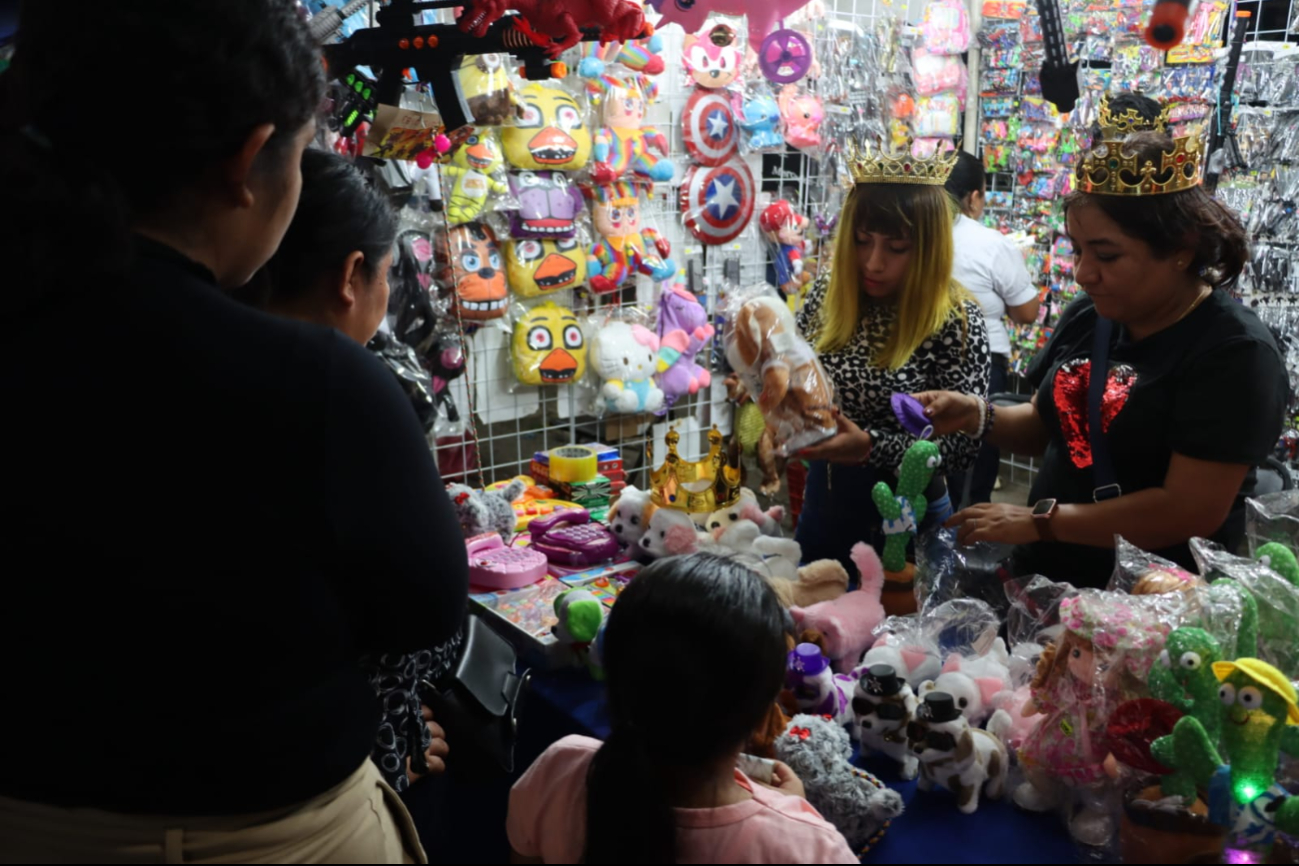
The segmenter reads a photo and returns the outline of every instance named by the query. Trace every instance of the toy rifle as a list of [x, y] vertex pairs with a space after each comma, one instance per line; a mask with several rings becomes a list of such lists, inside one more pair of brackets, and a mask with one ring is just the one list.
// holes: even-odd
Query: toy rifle
[[[563, 77], [568, 67], [552, 61], [522, 16], [508, 13], [492, 24], [481, 39], [462, 32], [456, 24], [415, 25], [414, 14], [420, 11], [466, 5], [464, 0], [393, 0], [375, 13], [380, 26], [357, 31], [341, 43], [325, 46], [324, 55], [331, 76], [343, 77], [360, 65], [380, 70], [375, 96], [377, 102], [398, 106], [407, 68], [414, 71], [420, 81], [429, 84], [448, 133], [475, 121], [463, 96], [456, 73], [466, 55], [509, 53], [523, 61], [522, 77], [531, 81]], [[596, 31], [583, 31], [583, 41], [595, 41], [599, 35]]]
[[369, 5], [370, 0], [352, 0], [341, 7], [327, 6], [311, 17], [308, 23], [309, 31], [318, 45], [322, 45], [334, 37], [339, 31], [346, 20]]
[[1080, 94], [1078, 82], [1078, 61], [1070, 62], [1062, 21], [1059, 0], [1036, 0], [1044, 42], [1044, 60], [1040, 75], [1043, 96], [1062, 113], [1071, 112]]

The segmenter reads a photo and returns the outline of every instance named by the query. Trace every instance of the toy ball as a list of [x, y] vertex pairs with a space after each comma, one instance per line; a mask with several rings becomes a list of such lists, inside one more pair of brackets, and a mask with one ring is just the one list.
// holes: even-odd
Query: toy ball
[[522, 297], [530, 298], [583, 284], [587, 278], [586, 252], [575, 238], [565, 239], [526, 239], [510, 241], [506, 246], [505, 253], [508, 281], [513, 290]]
[[530, 385], [547, 385], [573, 382], [585, 374], [587, 358], [586, 341], [578, 320], [571, 310], [551, 302], [546, 302], [528, 311], [519, 318], [515, 325], [513, 340], [513, 364], [516, 375], [522, 383]]
[[525, 87], [518, 93], [519, 107], [515, 123], [502, 131], [502, 143], [507, 161], [514, 167], [523, 169], [573, 171], [583, 168], [590, 158], [592, 143], [590, 132], [583, 123], [583, 112], [574, 97], [562, 89], [535, 83]]

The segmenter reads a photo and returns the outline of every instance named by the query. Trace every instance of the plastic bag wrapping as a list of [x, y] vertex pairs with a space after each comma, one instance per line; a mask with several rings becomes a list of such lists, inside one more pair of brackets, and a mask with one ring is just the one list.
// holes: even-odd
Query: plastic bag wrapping
[[598, 393], [593, 414], [636, 414], [660, 411], [664, 404], [664, 395], [655, 378], [659, 363], [660, 340], [642, 310], [613, 308], [608, 312], [595, 316], [590, 320], [588, 331], [591, 335], [590, 365], [592, 373], [598, 380]]
[[518, 204], [518, 210], [510, 214], [510, 235], [517, 239], [527, 238], [542, 239], [573, 238], [578, 234], [579, 218], [583, 211], [583, 197], [577, 185], [564, 173], [555, 171], [513, 171], [508, 174], [507, 181], [511, 196]]
[[[1257, 657], [1275, 666], [1291, 679], [1299, 678], [1299, 589], [1280, 575], [1258, 562], [1230, 554], [1213, 542], [1197, 538], [1191, 540], [1191, 549], [1202, 572], [1211, 584], [1223, 577], [1235, 581], [1254, 598], [1257, 608]], [[1238, 655], [1246, 655], [1242, 648], [1238, 646]]]
[[434, 252], [437, 267], [434, 277], [441, 294], [452, 300], [453, 308], [460, 318], [468, 322], [480, 322], [501, 318], [506, 314], [509, 301], [503, 258], [494, 229], [486, 222], [471, 222], [451, 227], [445, 235], [435, 235]]
[[589, 80], [588, 89], [595, 93], [597, 120], [595, 124], [593, 155], [590, 167], [590, 180], [598, 184], [610, 183], [627, 177], [646, 183], [670, 181], [674, 174], [674, 167], [669, 157], [669, 144], [666, 135], [657, 128], [645, 125], [645, 116], [658, 94], [658, 87], [644, 75], [620, 75], [606, 74]]
[[624, 181], [594, 186], [585, 192], [590, 197], [591, 220], [597, 236], [588, 256], [588, 272], [592, 292], [605, 293], [616, 291], [625, 281], [640, 273], [656, 281], [666, 280], [676, 274], [676, 265], [670, 257], [671, 245], [657, 228], [646, 224], [640, 184]]
[[1108, 591], [1144, 595], [1175, 591], [1191, 591], [1203, 583], [1198, 576], [1186, 571], [1176, 564], [1136, 547], [1121, 537], [1116, 537], [1116, 566], [1107, 587]]
[[985, 542], [964, 546], [957, 545], [955, 529], [941, 529], [920, 535], [917, 541], [916, 554], [915, 592], [919, 608], [923, 611], [953, 599], [968, 598], [981, 600], [1004, 617], [1009, 610], [1009, 601], [1003, 583], [1010, 579], [1009, 563], [1012, 546]]
[[366, 346], [395, 374], [411, 402], [426, 434], [432, 433], [438, 416], [438, 406], [435, 399], [433, 382], [430, 374], [422, 365], [414, 349], [384, 331], [379, 331]]
[[787, 296], [799, 294], [805, 285], [812, 281], [812, 276], [805, 269], [806, 234], [812, 222], [805, 216], [795, 210], [793, 205], [786, 199], [779, 199], [766, 206], [760, 213], [758, 224], [761, 235], [766, 245], [769, 257], [773, 263], [778, 287]]
[[508, 122], [513, 116], [515, 107], [512, 82], [507, 67], [509, 56], [504, 54], [466, 55], [457, 73], [462, 93], [477, 126], [499, 126]]
[[575, 172], [586, 167], [592, 152], [592, 137], [586, 122], [587, 110], [585, 96], [556, 85], [532, 82], [516, 88], [517, 113], [511, 124], [502, 128], [501, 139], [506, 160], [515, 169]]
[[1246, 528], [1250, 554], [1256, 557], [1258, 548], [1267, 543], [1277, 542], [1293, 550], [1299, 549], [1299, 490], [1288, 490], [1246, 500]]
[[767, 85], [756, 81], [752, 81], [745, 84], [736, 115], [736, 122], [744, 133], [744, 142], [747, 152], [783, 151], [785, 141], [782, 131], [782, 119], [778, 102]]
[[524, 298], [535, 298], [584, 285], [587, 281], [587, 259], [589, 243], [581, 232], [574, 238], [538, 239], [531, 238], [506, 240], [503, 244], [508, 284], [515, 294]]
[[701, 300], [681, 284], [666, 282], [662, 285], [657, 308], [656, 332], [659, 339], [657, 381], [664, 394], [663, 408], [657, 414], [664, 414], [678, 400], [711, 386], [713, 375], [696, 361], [712, 341], [715, 329]]
[[448, 223], [458, 225], [479, 220], [485, 211], [517, 211], [517, 203], [512, 200], [506, 178], [504, 158], [496, 131], [489, 128], [464, 127], [452, 136], [452, 149], [449, 153], [447, 162], [442, 168], [443, 178], [442, 191]]
[[820, 98], [799, 85], [787, 84], [778, 92], [777, 99], [784, 125], [784, 136], [787, 143], [794, 148], [813, 150], [819, 147], [822, 142], [820, 127], [825, 117], [825, 108]]
[[512, 310], [513, 328], [511, 355], [514, 374], [521, 384], [531, 386], [554, 385], [572, 383], [585, 375], [588, 362], [588, 347], [586, 334], [578, 318], [570, 308], [553, 300], [547, 300], [530, 306], [516, 304]]
[[745, 19], [736, 17], [715, 15], [709, 18], [698, 32], [686, 35], [683, 43], [682, 61], [686, 76], [686, 86], [713, 89], [728, 88], [742, 72], [748, 35]]
[[786, 454], [795, 452], [832, 436], [837, 432], [832, 386], [813, 349], [799, 334], [793, 314], [772, 287], [763, 284], [735, 292], [728, 296], [724, 342], [727, 360], [758, 404], [779, 448]]

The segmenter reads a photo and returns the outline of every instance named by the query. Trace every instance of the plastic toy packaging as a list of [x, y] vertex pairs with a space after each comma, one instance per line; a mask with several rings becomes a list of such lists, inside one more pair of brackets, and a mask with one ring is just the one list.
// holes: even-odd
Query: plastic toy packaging
[[917, 108], [912, 127], [914, 136], [918, 138], [954, 138], [959, 128], [959, 118], [960, 106], [958, 97], [953, 94], [941, 94], [934, 96], [924, 96], [917, 100]]
[[584, 121], [585, 108], [572, 93], [561, 87], [533, 82], [519, 88], [516, 93], [518, 103], [517, 114], [511, 125], [504, 127], [501, 136], [505, 159], [513, 168], [539, 171], [578, 171], [586, 166], [592, 151], [591, 134]]
[[1299, 550], [1299, 491], [1290, 489], [1246, 500], [1246, 530], [1251, 556], [1257, 556], [1259, 547], [1271, 543], [1280, 543], [1293, 550]]
[[969, 48], [970, 30], [965, 4], [959, 0], [931, 0], [926, 6], [920, 28], [923, 41], [927, 50], [936, 54], [960, 55]]
[[435, 277], [441, 294], [452, 299], [452, 309], [463, 321], [478, 322], [499, 318], [507, 314], [508, 292], [503, 259], [494, 229], [485, 222], [470, 222], [454, 226], [443, 236], [439, 235], [434, 245], [434, 255], [437, 266]]
[[1010, 604], [1002, 584], [1011, 578], [1010, 563], [1011, 546], [980, 541], [963, 547], [956, 544], [956, 530], [940, 530], [922, 535], [917, 541], [916, 552], [915, 592], [919, 608], [923, 611], [953, 599], [968, 598], [985, 602], [1004, 616]]
[[727, 360], [758, 404], [780, 450], [787, 455], [834, 435], [838, 430], [832, 386], [813, 349], [799, 334], [793, 314], [771, 286], [759, 285], [728, 297], [724, 341]]
[[777, 151], [783, 149], [785, 141], [781, 128], [782, 120], [780, 106], [776, 98], [765, 85], [755, 84], [745, 87], [740, 103], [740, 108], [736, 116], [736, 122], [744, 133], [744, 142], [749, 152]]
[[[1197, 538], [1191, 540], [1191, 549], [1202, 572], [1211, 585], [1217, 587], [1224, 578], [1235, 583], [1253, 598], [1257, 612], [1257, 653], [1249, 653], [1247, 646], [1238, 646], [1238, 654], [1254, 656], [1278, 668], [1292, 678], [1299, 677], [1299, 642], [1294, 638], [1299, 632], [1299, 587], [1275, 569], [1283, 567], [1279, 560], [1270, 567], [1259, 561], [1232, 555], [1213, 542]], [[1244, 636], [1250, 629], [1247, 621], [1241, 628], [1240, 643], [1248, 643]]]
[[644, 182], [665, 182], [673, 177], [675, 167], [667, 157], [669, 150], [667, 137], [656, 128], [643, 125], [648, 106], [657, 98], [658, 87], [646, 76], [604, 74], [588, 81], [588, 89], [593, 91], [602, 125], [595, 132], [591, 178], [596, 183], [609, 183], [631, 175]]
[[433, 380], [429, 372], [422, 365], [414, 349], [381, 329], [367, 345], [368, 349], [378, 357], [396, 377], [409, 398], [427, 435], [433, 432], [438, 418], [438, 404], [435, 398]]
[[478, 220], [485, 210], [511, 210], [518, 206], [511, 200], [504, 170], [504, 159], [496, 131], [489, 128], [479, 129], [464, 127], [451, 137], [452, 145], [448, 163], [442, 169], [444, 177], [443, 192], [448, 222], [453, 226]]
[[457, 74], [461, 90], [476, 126], [500, 126], [508, 122], [514, 113], [513, 85], [508, 70], [508, 54], [482, 54], [478, 55], [466, 55]]
[[796, 294], [813, 278], [804, 270], [804, 255], [806, 251], [806, 235], [810, 225], [808, 218], [796, 212], [788, 200], [781, 199], [765, 207], [759, 218], [759, 226], [775, 268], [778, 287], [787, 295]]
[[599, 383], [595, 409], [596, 415], [652, 413], [660, 411], [664, 404], [664, 393], [654, 378], [659, 366], [660, 339], [634, 310], [593, 317], [589, 327], [592, 337], [590, 366]]
[[825, 110], [820, 98], [796, 85], [791, 84], [783, 86], [777, 98], [785, 130], [785, 140], [792, 147], [803, 149], [815, 149], [821, 144], [819, 127], [825, 116]]
[[683, 47], [682, 61], [691, 84], [704, 88], [716, 89], [729, 87], [739, 77], [744, 59], [747, 34], [737, 19], [716, 16], [708, 20], [699, 32], [686, 35]]
[[714, 335], [715, 330], [701, 301], [681, 284], [665, 282], [662, 287], [657, 309], [657, 334], [659, 341], [657, 372], [658, 384], [664, 395], [663, 407], [658, 412], [663, 415], [677, 400], [697, 393], [711, 384], [712, 374], [697, 362], [697, 357], [708, 345]]
[[578, 237], [551, 239], [525, 239], [509, 240], [504, 243], [504, 254], [509, 286], [519, 297], [532, 298], [583, 285], [587, 282], [587, 253], [589, 246], [580, 233]]
[[655, 228], [645, 226], [642, 216], [641, 193], [637, 184], [623, 181], [599, 185], [586, 191], [591, 198], [592, 223], [599, 237], [591, 249], [587, 263], [590, 286], [595, 293], [607, 293], [617, 290], [628, 278], [637, 273], [643, 274], [657, 281], [667, 279], [676, 273], [676, 266], [669, 257], [670, 245]]
[[618, 65], [628, 71], [648, 76], [657, 76], [665, 70], [665, 63], [662, 57], [663, 41], [661, 35], [655, 34], [649, 38], [624, 42], [611, 42], [603, 45], [597, 42], [582, 42], [582, 58], [578, 66], [578, 74], [588, 80], [595, 79], [609, 72], [616, 73]]
[[945, 91], [958, 89], [966, 76], [965, 65], [959, 56], [932, 53], [920, 46], [912, 51], [912, 76], [918, 95], [928, 96]]
[[572, 238], [578, 234], [578, 220], [583, 210], [583, 197], [577, 185], [564, 173], [555, 171], [515, 171], [508, 174], [507, 181], [512, 197], [517, 201], [518, 209], [510, 214], [510, 233], [512, 237], [541, 239]]
[[514, 312], [512, 348], [513, 371], [521, 384], [535, 386], [573, 383], [586, 373], [588, 357], [587, 337], [577, 317], [571, 309], [550, 300], [531, 307], [518, 306]]

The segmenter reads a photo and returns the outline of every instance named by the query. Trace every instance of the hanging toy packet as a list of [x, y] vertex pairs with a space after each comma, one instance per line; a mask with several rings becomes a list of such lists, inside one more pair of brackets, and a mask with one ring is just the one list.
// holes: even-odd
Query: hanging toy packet
[[762, 285], [746, 291], [735, 292], [728, 299], [724, 341], [727, 360], [758, 404], [779, 448], [786, 454], [794, 453], [834, 435], [838, 431], [832, 386], [812, 347], [799, 335], [793, 313], [772, 288]]
[[660, 411], [666, 397], [654, 378], [659, 362], [660, 341], [658, 335], [642, 324], [629, 318], [611, 317], [603, 320], [592, 322], [593, 337], [591, 352], [591, 367], [601, 383], [596, 408], [597, 414], [636, 414]]
[[529, 309], [521, 311], [514, 324], [512, 361], [516, 377], [525, 385], [549, 385], [569, 383], [581, 378], [586, 372], [588, 350], [585, 336], [577, 318], [569, 308], [547, 301]]
[[485, 209], [502, 210], [512, 209], [504, 169], [504, 157], [495, 131], [490, 129], [476, 130], [472, 127], [464, 127], [453, 136], [449, 162], [442, 170], [449, 189], [445, 191], [445, 209], [450, 225], [459, 225], [477, 220]]

